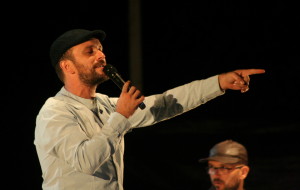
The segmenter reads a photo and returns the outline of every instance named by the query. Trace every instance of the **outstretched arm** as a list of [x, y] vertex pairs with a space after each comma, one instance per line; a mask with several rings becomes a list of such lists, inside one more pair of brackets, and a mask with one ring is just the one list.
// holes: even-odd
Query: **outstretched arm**
[[238, 70], [237, 70], [225, 73], [219, 75], [219, 84], [221, 89], [224, 90], [230, 89], [233, 90], [239, 90], [243, 93], [248, 91], [249, 89], [250, 75], [256, 74], [260, 74], [265, 73], [265, 70], [263, 69], [240, 69]]

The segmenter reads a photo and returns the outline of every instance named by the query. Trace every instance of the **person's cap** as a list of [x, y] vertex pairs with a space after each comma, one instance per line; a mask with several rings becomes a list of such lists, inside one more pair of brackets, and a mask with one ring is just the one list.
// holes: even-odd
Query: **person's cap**
[[64, 53], [69, 49], [74, 46], [89, 40], [93, 38], [99, 39], [101, 43], [105, 39], [106, 35], [105, 31], [99, 30], [95, 30], [77, 29], [73, 29], [64, 33], [55, 40], [52, 44], [50, 48], [50, 54], [51, 64], [55, 67]]
[[200, 159], [199, 162], [213, 161], [217, 161], [226, 164], [243, 164], [248, 165], [248, 154], [246, 148], [241, 144], [235, 141], [231, 140], [226, 140], [224, 141], [219, 143], [213, 146], [210, 150], [209, 157]]

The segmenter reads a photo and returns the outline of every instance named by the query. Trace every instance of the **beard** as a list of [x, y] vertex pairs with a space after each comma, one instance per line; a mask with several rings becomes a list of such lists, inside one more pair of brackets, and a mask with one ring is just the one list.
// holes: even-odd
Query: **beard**
[[100, 84], [110, 79], [109, 78], [109, 77], [104, 74], [99, 74], [94, 70], [91, 71], [91, 72], [87, 74], [88, 73], [82, 73], [84, 72], [79, 73], [79, 77], [82, 82], [89, 86], [99, 85]]
[[237, 190], [239, 186], [239, 182], [231, 185], [229, 185], [225, 186], [224, 190]]
[[224, 190], [237, 190], [239, 186], [239, 182], [231, 185], [228, 185], [224, 187]]
[[105, 63], [102, 61], [90, 69], [87, 68], [83, 65], [76, 62], [75, 61], [75, 66], [79, 72], [79, 77], [80, 81], [88, 86], [93, 86], [98, 85], [110, 79], [109, 78], [105, 73], [100, 74], [96, 72], [96, 69]]
[[[225, 184], [226, 183], [225, 182], [219, 179], [215, 179], [214, 181], [218, 181], [224, 184], [226, 185], [224, 185], [224, 189], [222, 190], [237, 190], [240, 185], [240, 181], [237, 179], [233, 181], [232, 180], [229, 184]], [[218, 190], [221, 188], [217, 185], [215, 186], [214, 184], [215, 189]]]

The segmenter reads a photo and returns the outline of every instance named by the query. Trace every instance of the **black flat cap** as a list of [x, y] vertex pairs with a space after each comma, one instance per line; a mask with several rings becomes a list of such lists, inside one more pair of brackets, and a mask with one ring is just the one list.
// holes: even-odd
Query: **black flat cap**
[[100, 30], [95, 30], [77, 29], [73, 29], [64, 33], [55, 40], [52, 44], [50, 48], [50, 54], [51, 64], [55, 67], [64, 53], [69, 49], [74, 46], [89, 40], [93, 38], [99, 39], [101, 43], [104, 39], [105, 39], [106, 35], [104, 31]]

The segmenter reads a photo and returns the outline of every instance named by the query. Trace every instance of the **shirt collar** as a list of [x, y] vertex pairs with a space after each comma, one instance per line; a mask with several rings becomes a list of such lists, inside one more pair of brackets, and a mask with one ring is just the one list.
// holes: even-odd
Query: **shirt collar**
[[65, 87], [62, 87], [60, 91], [57, 93], [60, 94], [64, 96], [66, 96], [75, 100], [86, 106], [87, 108], [93, 111], [93, 110], [97, 110], [97, 98], [88, 99], [80, 97], [74, 94], [73, 94], [65, 89]]

